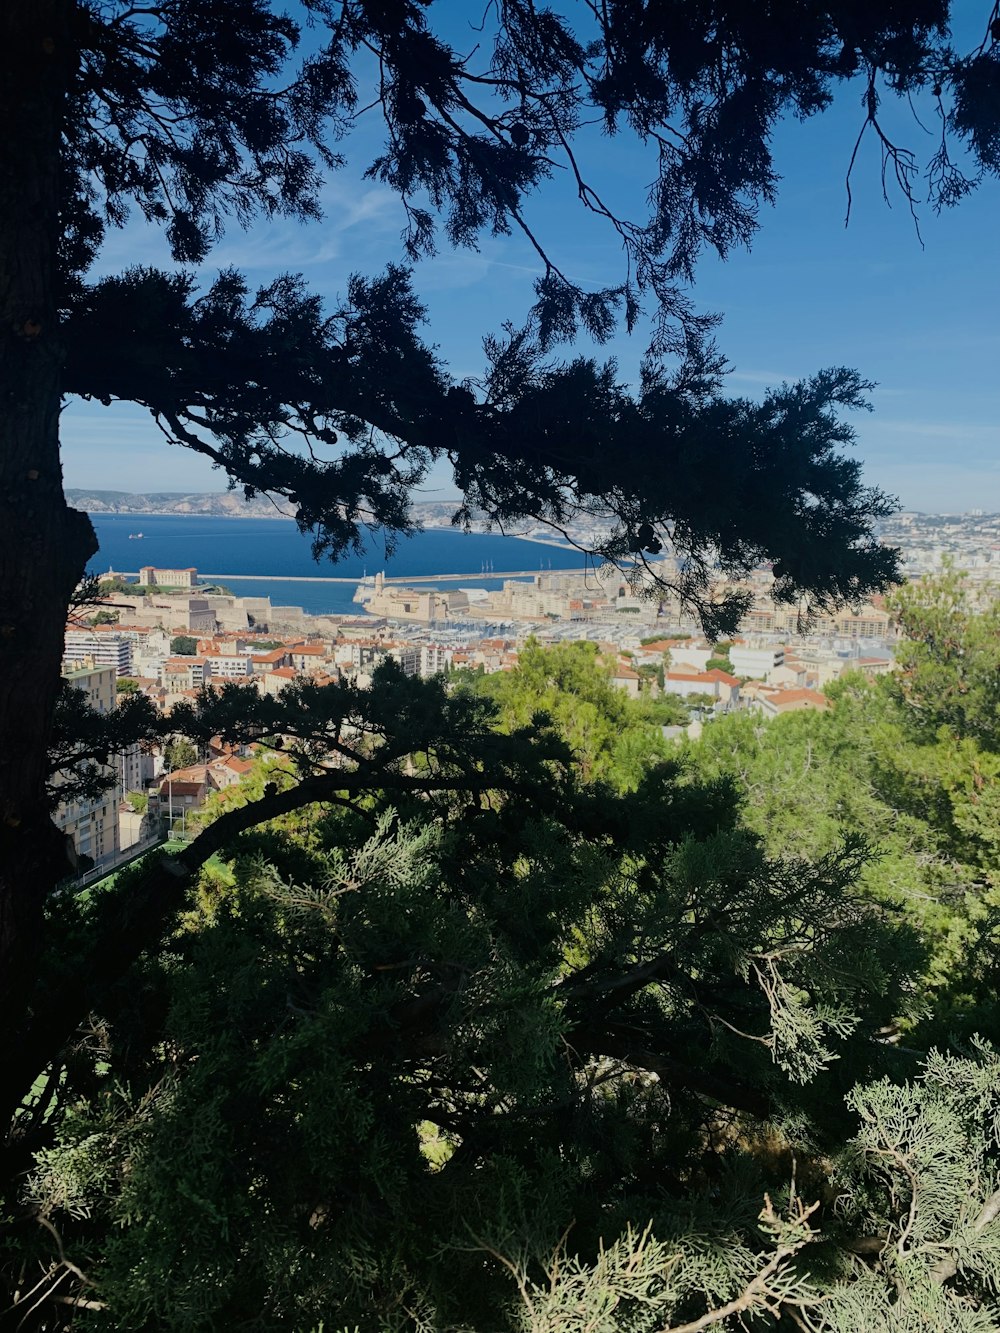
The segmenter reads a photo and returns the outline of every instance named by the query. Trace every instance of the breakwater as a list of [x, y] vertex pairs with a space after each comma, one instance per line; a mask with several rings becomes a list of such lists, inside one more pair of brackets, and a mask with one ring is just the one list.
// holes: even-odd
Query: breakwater
[[[402, 576], [384, 576], [384, 585], [415, 585], [446, 582], [468, 582], [533, 577], [540, 572], [581, 573], [593, 572], [593, 565], [576, 570], [545, 570], [485, 571], [461, 573], [425, 574]], [[355, 577], [241, 574], [206, 572], [198, 572], [199, 583], [233, 583], [241, 581], [322, 584], [373, 585], [371, 576], [361, 578]], [[138, 571], [118, 571], [126, 577], [138, 577]], [[191, 590], [197, 592], [197, 586]]]

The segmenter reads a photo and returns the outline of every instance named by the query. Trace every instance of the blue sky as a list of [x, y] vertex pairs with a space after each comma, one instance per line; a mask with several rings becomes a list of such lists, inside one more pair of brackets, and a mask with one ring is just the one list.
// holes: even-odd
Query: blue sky
[[[922, 249], [903, 200], [895, 196], [889, 209], [882, 198], [878, 152], [868, 143], [854, 168], [852, 221], [845, 229], [845, 173], [860, 122], [860, 83], [844, 87], [834, 108], [819, 118], [780, 126], [773, 147], [781, 182], [776, 207], [764, 209], [753, 252], [702, 258], [692, 295], [699, 307], [724, 314], [718, 339], [733, 368], [727, 387], [734, 395], [759, 396], [767, 386], [833, 365], [851, 365], [877, 383], [872, 412], [854, 420], [867, 480], [899, 497], [902, 508], [930, 510], [1000, 509], [1000, 266], [996, 262], [998, 183], [990, 180], [968, 201], [939, 217], [921, 208]], [[374, 124], [362, 130], [352, 166], [332, 178], [325, 193], [325, 220], [308, 226], [280, 222], [231, 231], [210, 256], [205, 272], [235, 264], [261, 285], [281, 271], [302, 271], [314, 289], [334, 299], [353, 271], [374, 272], [400, 255], [401, 210], [391, 192], [360, 177], [373, 143]], [[525, 240], [486, 237], [479, 253], [449, 250], [417, 267], [416, 286], [431, 312], [428, 333], [458, 377], [480, 370], [482, 335], [524, 314], [539, 265]], [[66, 486], [131, 490], [224, 490], [224, 477], [196, 456], [166, 444], [143, 411], [71, 401], [62, 414]], [[621, 274], [621, 253], [607, 229], [583, 214], [562, 172], [528, 210], [565, 272], [597, 286]], [[641, 149], [622, 136], [612, 141], [593, 134], [583, 148], [593, 178], [612, 199], [640, 199], [653, 168]], [[109, 237], [97, 268], [108, 273], [134, 263], [169, 263], [161, 235], [135, 221]], [[623, 335], [598, 354], [617, 357], [624, 379], [633, 378], [644, 346], [643, 330], [630, 339]], [[904, 107], [891, 115], [902, 140], [925, 155], [931, 139]], [[432, 476], [426, 498], [453, 496], [446, 472]], [[932, 107], [917, 108], [930, 128]]]

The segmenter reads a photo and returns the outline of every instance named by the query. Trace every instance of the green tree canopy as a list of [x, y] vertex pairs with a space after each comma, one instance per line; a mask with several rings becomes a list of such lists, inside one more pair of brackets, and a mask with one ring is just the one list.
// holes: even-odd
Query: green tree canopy
[[662, 710], [644, 700], [632, 700], [613, 684], [611, 666], [599, 664], [597, 645], [581, 642], [545, 647], [530, 638], [519, 653], [518, 670], [474, 678], [477, 690], [500, 705], [500, 724], [509, 729], [529, 727], [537, 717], [549, 720], [569, 746], [584, 781], [602, 780], [619, 789], [635, 789], [651, 765], [666, 759], [672, 750], [660, 732], [660, 715], [673, 722], [687, 721], [686, 712], [672, 701]]
[[[578, 785], [568, 748], [534, 716], [517, 728], [507, 706], [383, 669], [375, 693], [300, 685], [312, 730], [282, 744], [285, 758], [250, 775], [247, 793], [221, 794], [206, 833], [232, 872], [208, 876], [168, 950], [151, 954], [115, 984], [103, 977], [101, 1071], [82, 1099], [72, 1081], [57, 1092], [57, 1133], [30, 1180], [31, 1203], [58, 1228], [67, 1259], [86, 1256], [94, 1293], [117, 1328], [238, 1326], [252, 1319], [290, 1330], [326, 1321], [401, 1328], [520, 1328], [517, 1289], [503, 1258], [537, 1263], [573, 1223], [573, 1247], [588, 1263], [632, 1223], [704, 1254], [662, 1294], [661, 1310], [692, 1318], [739, 1290], [769, 1250], [753, 1223], [766, 1191], [787, 1187], [785, 1162], [767, 1163], [773, 1124], [807, 1123], [830, 1144], [849, 1131], [838, 1089], [895, 1063], [876, 1033], [901, 1008], [915, 943], [911, 932], [850, 889], [865, 853], [853, 846], [816, 863], [769, 859], [737, 822], [724, 788], [682, 789], [663, 766], [648, 768], [641, 790], [620, 794], [595, 781]], [[53, 920], [58, 938], [82, 947], [142, 904], [148, 893], [141, 870], [118, 877], [83, 905], [68, 899]], [[368, 793], [350, 808], [303, 802], [302, 788], [350, 790], [350, 771], [294, 781], [294, 769], [315, 771], [334, 718], [352, 722], [339, 753], [380, 768], [391, 794]], [[533, 689], [557, 677], [611, 709], [618, 700], [589, 659], [537, 651], [525, 668]], [[409, 774], [392, 761], [399, 715], [436, 739]], [[706, 1156], [705, 1129], [725, 1135], [741, 1125], [743, 1168]], [[232, 712], [229, 730], [265, 724], [269, 702], [252, 720]], [[362, 757], [356, 738], [363, 724], [382, 741]], [[280, 818], [262, 828], [252, 806], [265, 802]], [[34, 1253], [47, 1257], [46, 1237], [31, 1234]], [[224, 725], [218, 708], [202, 725]]]
[[[893, 801], [891, 758], [908, 747], [946, 748], [907, 719], [904, 681], [844, 678], [827, 713], [720, 719], [675, 763], [650, 746], [636, 756], [637, 784], [617, 745], [624, 736], [646, 743], [642, 705], [614, 688], [592, 645], [528, 646], [517, 670], [449, 685], [380, 667], [373, 691], [298, 682], [285, 702], [230, 687], [170, 714], [186, 734], [267, 745], [245, 781], [210, 802], [205, 829], [177, 861], [201, 875], [191, 896], [175, 868], [137, 869], [49, 906], [53, 958], [86, 959], [101, 1035], [27, 1099], [20, 1133], [39, 1144], [22, 1201], [29, 1224], [7, 1235], [10, 1272], [32, 1267], [46, 1292], [67, 1272], [115, 1327], [317, 1327], [332, 1316], [348, 1327], [545, 1329], [597, 1319], [647, 1330], [807, 1316], [822, 1333], [897, 1332], [900, 1301], [914, 1326], [991, 1331], [997, 1207], [996, 1054], [982, 1041], [950, 1054], [927, 1048], [936, 1026], [991, 1018], [989, 957], [971, 958], [949, 985], [944, 951], [986, 929], [971, 911], [951, 944], [921, 897], [958, 863], [938, 826]], [[151, 916], [170, 928], [169, 944], [109, 973], [123, 939]], [[56, 1049], [69, 1030], [59, 989], [42, 1015]], [[79, 960], [61, 985], [78, 986]]]
[[936, 1036], [992, 1030], [996, 987], [992, 959], [998, 892], [997, 794], [1000, 770], [993, 700], [996, 695], [996, 612], [991, 602], [977, 610], [966, 580], [952, 571], [905, 586], [894, 598], [894, 610], [907, 637], [895, 648], [899, 670], [870, 682], [852, 672], [826, 688], [834, 707], [830, 712], [801, 712], [768, 722], [747, 713], [719, 719], [684, 753], [694, 781], [727, 779], [736, 783], [744, 819], [763, 838], [770, 855], [828, 855], [848, 836], [859, 831], [879, 854], [862, 871], [861, 884], [876, 898], [904, 911], [919, 926], [932, 951], [925, 979], [936, 1008], [927, 1030]]
[[198, 762], [198, 749], [191, 741], [184, 737], [177, 737], [166, 747], [165, 758], [168, 769], [171, 772], [191, 766]]

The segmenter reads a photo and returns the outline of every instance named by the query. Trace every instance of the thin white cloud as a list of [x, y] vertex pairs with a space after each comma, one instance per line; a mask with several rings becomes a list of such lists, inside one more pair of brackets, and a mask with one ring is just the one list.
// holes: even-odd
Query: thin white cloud
[[536, 265], [520, 264], [485, 256], [475, 251], [451, 251], [420, 263], [415, 270], [415, 285], [419, 293], [458, 291], [487, 282], [501, 271], [525, 275], [524, 282], [526, 297], [530, 300], [531, 292], [529, 280], [541, 275], [543, 271], [541, 264]]
[[786, 372], [766, 371], [737, 371], [729, 372], [727, 378], [742, 383], [770, 386], [794, 381], [800, 377]]
[[[248, 270], [265, 269], [272, 273], [315, 267], [341, 259], [349, 235], [353, 267], [369, 264], [368, 249], [380, 256], [379, 267], [385, 262], [382, 244], [388, 235], [398, 235], [404, 218], [398, 200], [387, 187], [335, 178], [324, 187], [320, 200], [323, 216], [320, 220], [304, 224], [293, 219], [258, 220], [250, 232], [245, 231], [232, 219], [223, 238], [210, 252], [201, 268], [208, 273], [228, 266]], [[110, 229], [94, 269], [100, 273], [112, 273], [133, 265], [174, 267], [162, 228], [149, 226], [136, 214], [123, 229]]]
[[918, 438], [979, 443], [1000, 444], [1000, 425], [993, 423], [950, 421], [930, 421], [886, 418], [875, 416], [865, 430], [866, 436], [880, 430], [896, 435], [905, 435]]

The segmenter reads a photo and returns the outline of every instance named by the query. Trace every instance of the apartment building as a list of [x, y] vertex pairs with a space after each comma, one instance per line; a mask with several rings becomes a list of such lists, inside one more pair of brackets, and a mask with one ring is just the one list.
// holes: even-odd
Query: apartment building
[[641, 692], [642, 678], [639, 673], [629, 666], [622, 664], [617, 664], [611, 679], [614, 686], [624, 692], [631, 698], [638, 698]]
[[203, 655], [203, 660], [206, 665], [206, 676], [210, 675], [214, 679], [229, 679], [244, 678], [253, 674], [252, 656], [248, 653], [209, 652]]
[[728, 652], [728, 657], [736, 676], [745, 678], [762, 679], [768, 678], [770, 673], [784, 666], [785, 652], [784, 646], [751, 647], [733, 643]]
[[878, 599], [855, 608], [832, 613], [817, 613], [810, 619], [803, 616], [798, 607], [777, 604], [766, 597], [760, 597], [741, 623], [740, 630], [743, 634], [779, 634], [785, 636], [795, 636], [805, 633], [829, 637], [834, 636], [850, 640], [887, 640], [897, 637], [897, 630], [890, 616]]
[[672, 643], [668, 650], [670, 655], [669, 660], [671, 669], [703, 672], [713, 655], [713, 651], [709, 646], [696, 643]]
[[312, 674], [323, 671], [329, 662], [331, 655], [326, 646], [321, 643], [301, 643], [289, 646], [292, 667], [301, 674]]
[[285, 647], [281, 647], [262, 653], [251, 653], [251, 669], [254, 674], [265, 674], [278, 668], [292, 665], [290, 651]]
[[421, 677], [427, 678], [447, 671], [451, 663], [453, 653], [453, 649], [439, 644], [420, 644], [420, 656], [419, 673]]
[[[113, 861], [119, 849], [118, 816], [117, 810], [119, 798], [117, 784], [109, 790], [93, 798], [75, 799], [59, 806], [53, 814], [54, 822], [73, 843], [78, 858], [87, 858], [95, 864]], [[81, 691], [92, 709], [103, 714], [116, 708], [116, 672], [113, 666], [92, 664], [68, 669], [64, 677], [73, 688]]]
[[204, 659], [192, 657], [176, 657], [167, 659], [163, 666], [161, 682], [168, 694], [176, 694], [199, 689], [205, 684], [209, 673]]
[[416, 676], [420, 674], [421, 653], [418, 646], [407, 642], [386, 644], [383, 655], [393, 658], [406, 676]]
[[338, 667], [352, 667], [358, 670], [371, 669], [377, 661], [378, 647], [374, 640], [367, 639], [363, 640], [346, 640], [336, 643], [334, 650], [334, 661]]
[[280, 666], [265, 672], [260, 679], [260, 689], [263, 694], [274, 697], [279, 696], [285, 689], [299, 678], [299, 674], [291, 666]]
[[91, 662], [95, 665], [113, 668], [118, 675], [128, 675], [132, 669], [133, 657], [133, 641], [131, 637], [118, 632], [111, 627], [88, 627], [68, 626], [65, 632], [63, 661], [70, 668]]

